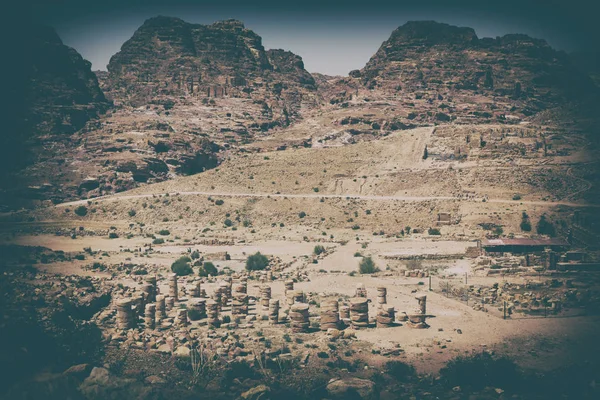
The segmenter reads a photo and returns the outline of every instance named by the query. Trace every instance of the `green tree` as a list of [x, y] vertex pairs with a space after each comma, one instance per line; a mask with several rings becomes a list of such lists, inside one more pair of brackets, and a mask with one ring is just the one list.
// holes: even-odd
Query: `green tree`
[[365, 257], [360, 261], [359, 266], [359, 272], [362, 274], [371, 274], [379, 271], [379, 268], [377, 268], [374, 262], [370, 256], [366, 257]]
[[174, 262], [171, 266], [171, 270], [176, 274], [179, 276], [183, 276], [192, 274], [193, 270], [191, 266], [190, 265], [191, 260], [190, 258], [186, 256], [182, 256]]
[[210, 275], [215, 276], [219, 273], [217, 269], [212, 262], [205, 262], [200, 268], [198, 274], [201, 276], [205, 276], [205, 277]]
[[548, 220], [545, 215], [542, 215], [539, 220], [537, 226], [537, 233], [540, 234], [544, 234], [552, 237], [556, 235], [556, 231], [554, 225], [549, 221]]
[[246, 264], [246, 268], [248, 271], [263, 270], [270, 264], [268, 258], [259, 252], [256, 253], [251, 255], [247, 258]]

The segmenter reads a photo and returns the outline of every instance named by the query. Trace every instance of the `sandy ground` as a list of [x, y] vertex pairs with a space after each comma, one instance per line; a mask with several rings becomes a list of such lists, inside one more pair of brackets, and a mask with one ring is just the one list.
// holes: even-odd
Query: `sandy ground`
[[[582, 343], [594, 343], [593, 336], [600, 326], [600, 318], [593, 316], [565, 318], [543, 318], [537, 317], [503, 320], [498, 313], [476, 311], [465, 304], [428, 291], [428, 278], [406, 278], [395, 272], [395, 266], [383, 276], [348, 275], [348, 271], [356, 271], [360, 257], [354, 257], [355, 252], [373, 256], [377, 264], [384, 269], [387, 261], [381, 257], [393, 254], [457, 254], [475, 243], [464, 241], [414, 239], [399, 242], [377, 238], [364, 249], [361, 242], [350, 242], [344, 245], [325, 243], [327, 254], [315, 264], [310, 263], [312, 250], [316, 243], [299, 241], [258, 241], [254, 243], [229, 246], [217, 246], [174, 244], [155, 246], [156, 252], [149, 258], [121, 251], [123, 247], [143, 246], [147, 238], [121, 240], [93, 237], [82, 237], [74, 240], [68, 237], [49, 235], [15, 237], [9, 243], [44, 246], [55, 250], [80, 251], [86, 246], [109, 254], [85, 260], [42, 265], [42, 269], [55, 273], [105, 276], [109, 274], [82, 270], [83, 266], [97, 260], [111, 264], [123, 262], [146, 263], [160, 266], [161, 274], [167, 274], [171, 263], [190, 247], [205, 254], [226, 251], [231, 254], [232, 261], [214, 261], [220, 268], [227, 266], [235, 270], [242, 270], [246, 255], [258, 251], [268, 255], [280, 257], [284, 261], [295, 261], [291, 269], [300, 268], [308, 273], [309, 281], [296, 283], [295, 287], [309, 293], [316, 294], [318, 299], [333, 298], [343, 299], [353, 297], [357, 284], [365, 284], [370, 301], [370, 316], [376, 313], [376, 287], [385, 285], [388, 291], [387, 302], [399, 312], [411, 313], [417, 306], [415, 294], [426, 292], [429, 329], [415, 330], [404, 324], [389, 328], [373, 328], [357, 331], [357, 338], [381, 349], [401, 348], [403, 352], [399, 358], [413, 363], [419, 372], [435, 373], [449, 360], [458, 355], [486, 349], [515, 356], [517, 362], [526, 367], [541, 369], [551, 369], [565, 362], [577, 361], [598, 354], [595, 346], [582, 346]], [[447, 266], [446, 274], [456, 274], [458, 281], [467, 272], [471, 283], [488, 284], [501, 281], [500, 277], [475, 276], [471, 259], [435, 261]], [[273, 297], [285, 304], [283, 282], [275, 280], [272, 284]], [[389, 358], [360, 351], [359, 356], [365, 358], [372, 365], [383, 363]], [[248, 290], [250, 295], [259, 296], [259, 281], [249, 281]], [[135, 284], [134, 277], [123, 276], [115, 279], [128, 284]], [[547, 347], [534, 347], [533, 339], [549, 343]], [[513, 277], [508, 280], [523, 283], [531, 277]], [[436, 276], [432, 280], [433, 289], [444, 279]], [[216, 283], [204, 285], [210, 294]], [[311, 305], [311, 313], [318, 315], [317, 305]], [[180, 285], [185, 286], [186, 278], [180, 278]], [[518, 347], [506, 343], [520, 343]], [[161, 289], [167, 291], [163, 283]]]

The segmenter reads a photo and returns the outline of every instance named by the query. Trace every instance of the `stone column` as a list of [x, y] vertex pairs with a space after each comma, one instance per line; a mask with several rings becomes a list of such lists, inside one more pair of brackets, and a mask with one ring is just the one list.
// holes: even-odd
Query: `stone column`
[[418, 301], [418, 307], [413, 314], [408, 315], [409, 322], [406, 324], [413, 328], [421, 329], [429, 327], [428, 326], [425, 321], [426, 319], [426, 295], [418, 295], [414, 298]]
[[267, 310], [269, 309], [269, 302], [271, 298], [271, 287], [267, 285], [263, 285], [260, 289], [260, 302], [262, 306], [262, 309], [266, 311]]
[[308, 304], [302, 303], [294, 303], [291, 307], [290, 311], [289, 316], [291, 320], [291, 326], [292, 332], [297, 333], [307, 332], [310, 326], [309, 319], [309, 308]]
[[426, 314], [426, 302], [427, 296], [425, 295], [419, 295], [415, 297], [418, 302], [419, 312], [422, 314]]
[[326, 300], [321, 302], [320, 312], [321, 311], [320, 329], [325, 331], [330, 328], [335, 328], [336, 330], [339, 326], [339, 305], [337, 300]]
[[146, 328], [147, 329], [154, 329], [155, 327], [156, 311], [156, 304], [152, 303], [153, 304], [146, 304], [145, 309], [145, 313], [144, 320]]
[[209, 326], [218, 327], [220, 326], [219, 313], [219, 305], [213, 300], [209, 300], [206, 302], [206, 306], [208, 321], [207, 321]]
[[180, 308], [176, 310], [176, 317], [175, 324], [179, 327], [186, 327], [188, 324], [187, 309], [183, 308]]
[[165, 296], [163, 295], [157, 295], [156, 298], [156, 321], [160, 322], [163, 319], [167, 317], [166, 313]]
[[206, 300], [202, 299], [192, 299], [188, 304], [188, 319], [191, 321], [195, 321], [206, 317]]
[[166, 305], [166, 309], [167, 311], [171, 311], [174, 307], [175, 299], [172, 297], [166, 297], [165, 300]]
[[220, 290], [221, 294], [221, 302], [222, 306], [226, 306], [232, 295], [230, 291], [228, 290], [229, 286], [229, 283], [225, 282], [221, 282], [219, 285]]
[[382, 308], [384, 304], [387, 304], [387, 300], [386, 298], [387, 294], [387, 290], [386, 287], [381, 286], [377, 288], [377, 304], [378, 308]]
[[178, 279], [177, 274], [173, 273], [169, 275], [169, 296], [173, 298], [175, 302], [176, 301], [178, 300]]
[[377, 327], [383, 327], [383, 328], [392, 326], [394, 322], [395, 318], [395, 311], [394, 307], [383, 306], [378, 312], [376, 319], [377, 323]]
[[269, 302], [269, 319], [272, 324], [277, 324], [279, 321], [279, 300], [271, 299]]
[[287, 296], [287, 292], [290, 291], [292, 291], [294, 288], [294, 281], [292, 280], [288, 280], [284, 281], [284, 295]]
[[357, 329], [368, 327], [368, 300], [364, 297], [357, 297], [350, 299], [350, 319], [354, 328]]
[[288, 291], [287, 296], [287, 303], [290, 308], [294, 303], [303, 303], [304, 301], [304, 292], [301, 290], [294, 290], [292, 291]]
[[248, 295], [244, 293], [235, 293], [232, 302], [232, 306], [231, 311], [232, 315], [248, 315]]
[[199, 281], [196, 281], [192, 282], [192, 287], [190, 291], [190, 293], [191, 297], [195, 298], [199, 298], [201, 293], [201, 281], [197, 280]]
[[130, 329], [134, 327], [135, 325], [134, 313], [132, 309], [132, 302], [131, 298], [122, 299], [116, 302], [117, 313], [117, 328], [124, 330]]
[[[157, 280], [156, 276], [146, 276], [145, 281], [147, 283], [143, 286], [147, 287], [148, 292], [144, 291], [150, 296], [146, 299], [146, 302], [155, 302], [157, 293]], [[148, 288], [147, 285], [151, 285]]]

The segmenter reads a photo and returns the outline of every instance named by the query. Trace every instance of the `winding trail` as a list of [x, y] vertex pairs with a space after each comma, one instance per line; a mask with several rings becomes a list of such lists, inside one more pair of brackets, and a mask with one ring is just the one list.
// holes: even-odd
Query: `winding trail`
[[567, 175], [575, 179], [585, 183], [587, 187], [583, 189], [565, 196], [562, 200], [560, 201], [569, 199], [574, 197], [574, 196], [584, 192], [588, 191], [592, 188], [593, 184], [590, 182], [584, 179], [573, 174], [572, 167], [567, 168]]
[[[480, 200], [470, 200], [454, 196], [374, 196], [370, 195], [336, 194], [283, 194], [261, 193], [232, 193], [218, 192], [188, 191], [186, 192], [168, 192], [169, 196], [209, 196], [232, 197], [265, 198], [299, 198], [312, 199], [331, 198], [361, 200], [386, 201], [420, 202], [423, 201], [434, 201], [438, 200], [442, 201], [455, 200], [467, 202], [482, 201]], [[549, 201], [532, 201], [501, 199], [487, 199], [486, 201], [490, 203], [515, 204], [550, 206], [559, 206], [600, 208], [600, 204], [586, 204], [562, 201], [551, 202]], [[136, 199], [151, 198], [154, 196], [166, 195], [167, 192], [163, 193], [128, 195], [115, 195], [103, 196], [95, 198], [75, 201], [58, 204], [57, 207], [63, 207], [81, 205], [85, 205], [88, 201], [96, 201], [105, 202]]]

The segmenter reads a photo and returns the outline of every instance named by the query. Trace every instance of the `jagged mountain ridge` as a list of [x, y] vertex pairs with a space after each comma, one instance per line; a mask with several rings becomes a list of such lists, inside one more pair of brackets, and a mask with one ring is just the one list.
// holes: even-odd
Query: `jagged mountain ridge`
[[520, 34], [511, 34], [496, 38], [485, 38], [479, 39], [472, 28], [458, 27], [432, 21], [411, 21], [396, 29], [382, 45], [361, 71], [354, 71], [353, 75], [361, 78], [363, 83], [370, 88], [391, 91], [413, 92], [425, 89], [446, 92], [450, 90], [463, 90], [478, 91], [489, 96], [507, 96], [525, 101], [529, 113], [534, 113], [555, 105], [559, 102], [591, 94], [593, 86], [588, 78], [575, 69], [566, 53], [554, 50], [545, 41]]
[[119, 102], [136, 106], [143, 105], [162, 97], [172, 97], [176, 102], [178, 96], [191, 96], [213, 98], [226, 96], [264, 99], [280, 118], [284, 113], [297, 114], [302, 106], [303, 101], [315, 104], [316, 85], [313, 78], [305, 69], [301, 58], [293, 53], [280, 50], [265, 50], [260, 37], [237, 20], [220, 21], [209, 25], [191, 24], [177, 18], [159, 16], [146, 21], [109, 61], [106, 88], [110, 96]]
[[[474, 30], [428, 21], [410, 22], [395, 30], [361, 71], [353, 71], [346, 77], [331, 77], [307, 72], [301, 57], [284, 50], [264, 50], [261, 38], [238, 21], [230, 20], [207, 25], [190, 24], [176, 18], [156, 17], [146, 21], [111, 59], [107, 72], [99, 71], [97, 75], [100, 86], [116, 106], [110, 113], [70, 136], [47, 143], [44, 162], [25, 172], [23, 183], [33, 185], [48, 182], [54, 185], [51, 197], [55, 200], [103, 195], [129, 189], [143, 183], [150, 183], [199, 172], [218, 165], [219, 160], [239, 152], [258, 150], [248, 145], [282, 133], [294, 140], [277, 144], [281, 148], [296, 146], [299, 133], [305, 147], [317, 142], [326, 147], [330, 136], [336, 145], [374, 139], [396, 130], [447, 122], [470, 123], [518, 123], [539, 112], [560, 104], [568, 98], [564, 83], [554, 78], [567, 76], [572, 98], [587, 91], [588, 80], [572, 69], [565, 54], [553, 50], [544, 41], [521, 35], [509, 35], [494, 39], [478, 39]], [[81, 101], [108, 105], [94, 78], [83, 72], [78, 75], [91, 87]], [[60, 119], [49, 114], [40, 119], [47, 132], [71, 133], [80, 128], [85, 119], [65, 131], [55, 124]], [[68, 81], [51, 100], [68, 102], [69, 94], [88, 86]], [[102, 110], [88, 106], [52, 108], [52, 110]], [[72, 49], [73, 57], [89, 69], [89, 65]], [[49, 194], [36, 191], [34, 196], [45, 198]], [[289, 126], [303, 119], [304, 124]]]

